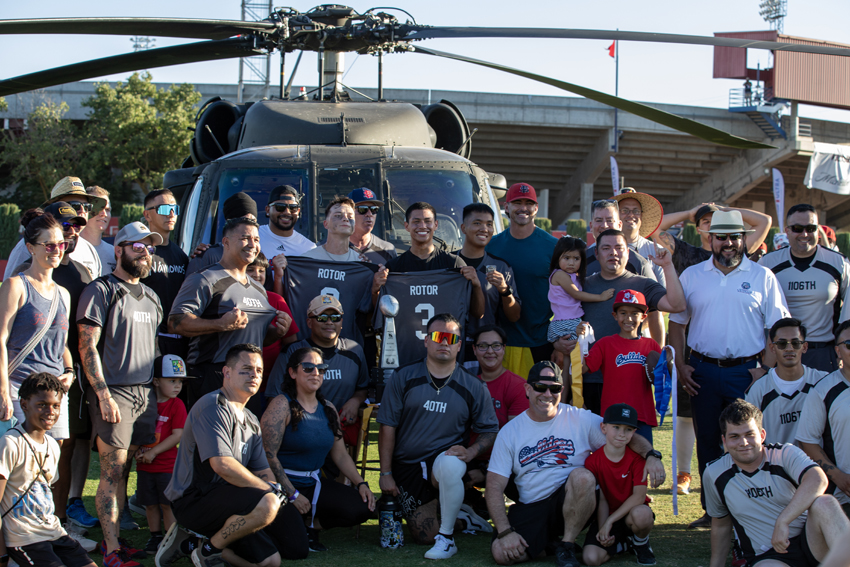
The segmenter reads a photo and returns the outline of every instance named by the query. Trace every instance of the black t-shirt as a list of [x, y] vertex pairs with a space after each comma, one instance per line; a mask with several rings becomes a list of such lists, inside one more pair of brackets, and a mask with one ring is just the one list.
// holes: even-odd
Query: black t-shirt
[[387, 263], [386, 266], [390, 272], [416, 272], [465, 267], [466, 263], [459, 257], [441, 250], [435, 247], [432, 253], [427, 258], [422, 259], [415, 255], [409, 250], [405, 252], [400, 256]]
[[[174, 300], [184, 281], [189, 258], [175, 242], [171, 241], [166, 245], [157, 246], [151, 262], [152, 268], [149, 276], [141, 281], [153, 290], [159, 297], [164, 313], [170, 313]], [[166, 317], [160, 326], [159, 332], [168, 333]]]
[[465, 265], [471, 266], [477, 269], [485, 257], [483, 256], [476, 258], [471, 258], [467, 257], [458, 251], [457, 255], [467, 264]]

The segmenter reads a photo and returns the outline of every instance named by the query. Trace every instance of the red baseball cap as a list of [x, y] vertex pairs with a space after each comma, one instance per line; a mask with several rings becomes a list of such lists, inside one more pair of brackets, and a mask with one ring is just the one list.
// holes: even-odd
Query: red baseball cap
[[620, 305], [627, 305], [637, 307], [646, 312], [648, 309], [644, 295], [640, 292], [629, 289], [624, 289], [617, 293], [613, 306], [614, 312]]
[[509, 203], [518, 199], [528, 199], [533, 201], [536, 203], [538, 202], [535, 189], [530, 185], [526, 183], [516, 183], [510, 187], [507, 193], [506, 200]]

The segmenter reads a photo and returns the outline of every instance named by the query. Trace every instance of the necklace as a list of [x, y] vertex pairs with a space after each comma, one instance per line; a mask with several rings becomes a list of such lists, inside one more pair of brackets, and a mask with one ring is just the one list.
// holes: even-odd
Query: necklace
[[433, 377], [430, 372], [426, 363], [426, 372], [430, 381], [432, 385], [436, 389], [438, 397], [443, 388], [447, 386], [451, 379], [453, 372], [449, 376], [445, 378], [446, 382], [441, 386], [438, 387], [435, 382]]

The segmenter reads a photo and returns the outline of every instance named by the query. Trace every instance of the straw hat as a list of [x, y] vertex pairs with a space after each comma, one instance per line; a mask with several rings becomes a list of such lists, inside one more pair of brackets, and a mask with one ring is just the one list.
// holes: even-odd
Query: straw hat
[[642, 211], [641, 216], [641, 226], [639, 230], [639, 235], [644, 238], [647, 238], [656, 232], [660, 226], [663, 215], [663, 209], [658, 200], [648, 194], [644, 193], [636, 192], [634, 188], [626, 187], [621, 190], [620, 194], [613, 197], [618, 203], [625, 199], [632, 199], [636, 200], [640, 203]]
[[70, 195], [77, 195], [81, 197], [85, 197], [86, 201], [92, 204], [92, 215], [95, 215], [105, 208], [107, 200], [101, 197], [90, 195], [86, 192], [84, 184], [79, 178], [71, 176], [66, 176], [56, 183], [52, 190], [50, 199], [43, 204], [41, 208], [45, 207], [60, 200], [64, 197]]

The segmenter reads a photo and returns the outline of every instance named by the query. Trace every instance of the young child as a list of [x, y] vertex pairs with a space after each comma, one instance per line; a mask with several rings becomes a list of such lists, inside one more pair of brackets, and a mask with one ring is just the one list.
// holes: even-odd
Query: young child
[[609, 300], [614, 294], [613, 287], [600, 294], [591, 294], [582, 291], [586, 274], [586, 244], [580, 239], [567, 236], [559, 239], [554, 250], [550, 265], [549, 289], [548, 296], [554, 316], [548, 328], [548, 342], [554, 342], [565, 335], [574, 341], [577, 337], [576, 330], [584, 313], [581, 307], [581, 302], [597, 302]]
[[156, 429], [156, 440], [153, 444], [141, 447], [136, 453], [137, 469], [137, 498], [140, 505], [145, 507], [146, 515], [151, 535], [144, 549], [149, 554], [155, 554], [164, 537], [164, 533], [175, 521], [170, 502], [164, 495], [164, 490], [170, 481], [177, 456], [177, 446], [180, 441], [187, 415], [184, 403], [177, 397], [182, 388], [183, 380], [193, 378], [186, 375], [186, 365], [181, 357], [174, 355], [166, 355], [155, 358], [153, 383], [156, 390], [158, 419]]
[[648, 505], [646, 476], [644, 472], [645, 459], [628, 447], [637, 427], [637, 411], [628, 404], [613, 404], [605, 412], [601, 429], [606, 438], [606, 444], [586, 459], [585, 466], [596, 478], [601, 494], [599, 498], [596, 517], [589, 527], [583, 546], [583, 559], [585, 564], [591, 566], [600, 565], [629, 547], [633, 550], [640, 565], [656, 565], [656, 560], [648, 541], [648, 536], [654, 524], [654, 515]]
[[652, 390], [652, 374], [662, 349], [654, 339], [639, 336], [640, 324], [645, 320], [648, 309], [644, 294], [627, 288], [618, 293], [613, 304], [613, 315], [621, 328], [618, 334], [601, 338], [594, 343], [583, 363], [583, 373], [594, 372], [601, 369], [603, 376], [603, 382], [600, 411], [604, 414], [607, 408], [613, 404], [629, 402], [637, 408], [638, 433], [652, 443], [652, 427], [658, 426]]
[[20, 406], [24, 416], [24, 423], [16, 426], [0, 438], [0, 512], [2, 516], [2, 536], [0, 540], [0, 566], [5, 567], [12, 558], [19, 566], [56, 567], [96, 567], [80, 544], [69, 536], [54, 513], [54, 505], [50, 485], [56, 480], [60, 449], [56, 440], [45, 434], [57, 422], [65, 390], [56, 377], [48, 373], [35, 373], [28, 376], [21, 384], [19, 391]]

